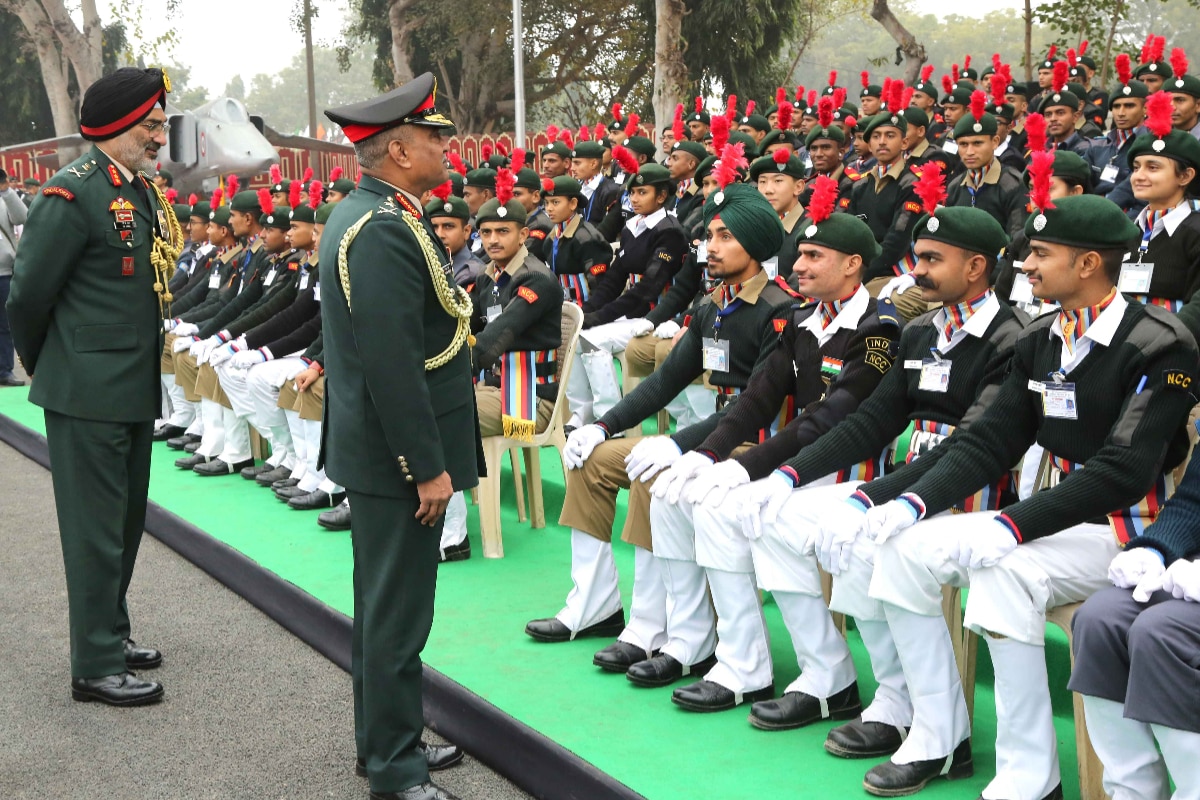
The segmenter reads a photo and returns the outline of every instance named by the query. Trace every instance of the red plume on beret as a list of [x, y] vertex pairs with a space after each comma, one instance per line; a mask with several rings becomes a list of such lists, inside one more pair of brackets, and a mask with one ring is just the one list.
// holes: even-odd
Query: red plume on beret
[[1149, 33], [1140, 51], [1139, 58], [1140, 63], [1143, 64], [1150, 63], [1149, 56], [1153, 47], [1154, 39], [1154, 33]]
[[921, 69], [920, 82], [923, 83], [928, 82], [932, 76], [935, 67], [931, 64], [927, 64]]
[[635, 175], [638, 171], [639, 166], [636, 155], [627, 148], [621, 145], [618, 145], [613, 148], [613, 159], [618, 165], [622, 171], [629, 175]]
[[1027, 114], [1025, 129], [1027, 136], [1027, 147], [1031, 153], [1035, 153], [1045, 151], [1046, 147], [1046, 125], [1044, 117], [1040, 113]]
[[847, 127], [852, 130], [857, 124], [857, 120], [853, 115], [845, 117], [847, 118], [844, 121]]
[[787, 148], [781, 147], [775, 150], [771, 155], [775, 164], [786, 164], [791, 155]]
[[580, 127], [578, 134], [578, 142], [591, 141], [591, 130], [589, 126], [585, 125]]
[[1002, 64], [1000, 54], [995, 52], [992, 56], [992, 66], [994, 72], [1000, 72]]
[[168, 188], [164, 193], [164, 196], [168, 203], [174, 204], [178, 196], [178, 191], [172, 188]]
[[1055, 61], [1053, 71], [1053, 81], [1052, 85], [1055, 92], [1061, 92], [1066, 85], [1069, 71], [1069, 67], [1066, 61]]
[[787, 101], [787, 95], [786, 90], [782, 87], [778, 87], [775, 96], [775, 103], [777, 107], [782, 107]]
[[726, 108], [724, 115], [731, 121], [737, 117], [737, 95], [731, 94], [727, 97]]
[[722, 190], [737, 179], [738, 169], [747, 167], [748, 163], [744, 155], [744, 147], [742, 143], [732, 144], [726, 143], [722, 149], [719, 161], [715, 165], [712, 174]]
[[814, 182], [812, 195], [810, 199], [807, 211], [810, 218], [814, 224], [818, 224], [830, 218], [834, 212], [838, 198], [839, 189], [837, 181], [827, 175], [819, 175]]
[[513, 191], [515, 184], [515, 177], [512, 171], [507, 168], [501, 168], [497, 170], [496, 183], [496, 198], [502, 206], [513, 198]]
[[638, 135], [639, 129], [640, 118], [638, 114], [634, 113], [629, 115], [625, 131], [626, 138]]
[[240, 185], [237, 176], [233, 174], [228, 176], [226, 183], [226, 196], [232, 200], [233, 196], [237, 193]]
[[831, 87], [835, 86], [837, 81], [837, 76], [838, 74], [836, 70], [831, 70], [829, 74], [828, 81], [828, 85]]
[[571, 131], [564, 129], [559, 134], [558, 139], [567, 147], [573, 149], [575, 144], [575, 142]]
[[814, 89], [815, 90], [809, 90], [807, 98], [807, 105], [811, 108], [817, 104], [818, 91]]
[[1172, 96], [1168, 92], [1161, 90], [1154, 93], [1148, 97], [1145, 104], [1146, 116], [1145, 124], [1148, 130], [1158, 138], [1162, 138], [1168, 135], [1173, 127], [1171, 118], [1173, 109]]
[[722, 115], [713, 118], [711, 128], [713, 149], [716, 153], [720, 153], [725, 144], [727, 143], [730, 131], [730, 122], [729, 117]]
[[1122, 53], [1117, 56], [1115, 60], [1115, 66], [1118, 79], [1123, 85], [1127, 85], [1132, 78], [1131, 60], [1129, 55]]
[[951, 75], [952, 79], [952, 83], [957, 84], [960, 76], [959, 66], [957, 63], [952, 65]]
[[282, 174], [281, 167], [276, 164], [272, 164], [269, 170], [270, 182], [273, 184], [277, 184], [282, 182]]
[[1002, 72], [998, 71], [993, 73], [990, 79], [990, 89], [992, 101], [995, 105], [1003, 105], [1006, 101], [1006, 93], [1008, 82], [1005, 75]]
[[694, 99], [694, 112], [698, 114], [704, 112], [704, 101], [702, 96], [696, 96]]
[[1161, 61], [1165, 52], [1165, 37], [1155, 35], [1151, 51], [1151, 61], [1156, 62]]
[[1055, 208], [1050, 195], [1051, 180], [1053, 173], [1054, 156], [1053, 152], [1039, 151], [1032, 154], [1029, 170], [1030, 178], [1030, 198], [1032, 206], [1042, 212]]
[[1077, 66], [1078, 62], [1076, 52], [1074, 48], [1068, 48], [1067, 53], [1067, 63], [1069, 67], [1073, 69]]
[[684, 107], [682, 103], [678, 103], [675, 108], [672, 124], [672, 132], [673, 136], [676, 141], [684, 141], [687, 137], [684, 131], [683, 116]]
[[490, 159], [494, 152], [494, 148], [492, 144], [488, 143], [484, 143], [480, 149], [481, 167], [485, 165]]
[[597, 123], [594, 128], [594, 139], [597, 141], [602, 141], [606, 135], [606, 126], [602, 123]]
[[343, 167], [339, 166], [334, 166], [329, 175], [329, 179], [331, 183], [336, 181], [340, 179], [344, 173]]
[[939, 206], [943, 204], [947, 196], [945, 178], [943, 171], [943, 165], [940, 161], [932, 160], [922, 166], [921, 176], [914, 185], [914, 191], [922, 201], [923, 210], [929, 214], [933, 214]]
[[953, 81], [950, 75], [944, 74], [941, 79], [942, 83], [942, 87], [944, 91], [948, 94], [953, 91]]
[[314, 173], [312, 167], [306, 167], [303, 173], [302, 183], [307, 184], [312, 180]]
[[1189, 62], [1184, 50], [1181, 48], [1177, 47], [1172, 49], [1170, 56], [1170, 64], [1173, 72], [1176, 77], [1181, 77], [1186, 74], [1189, 66]]
[[300, 205], [300, 196], [302, 189], [301, 183], [297, 181], [294, 181], [290, 184], [288, 202], [289, 206], [294, 209]]
[[522, 148], [515, 148], [512, 153], [511, 165], [514, 172], [526, 167], [526, 151]]
[[548, 178], [543, 178], [541, 183], [543, 192], [550, 193], [554, 191], [554, 181]]
[[892, 83], [890, 95], [888, 99], [888, 109], [894, 114], [899, 114], [904, 111], [903, 96], [904, 85], [902, 81], [897, 80]]
[[836, 87], [832, 95], [835, 109], [840, 109], [845, 105], [847, 92], [843, 87]]
[[778, 108], [776, 125], [778, 129], [785, 131], [789, 130], [792, 124], [795, 107], [785, 99], [784, 102], [780, 103]]
[[745, 114], [747, 117], [751, 115], [755, 112], [757, 105], [755, 100], [750, 100], [747, 104]]
[[985, 112], [987, 101], [987, 97], [983, 91], [977, 89], [972, 92], [970, 103], [970, 112], [977, 122], [980, 120]]
[[889, 77], [885, 77], [882, 86], [881, 100], [885, 103], [887, 99], [890, 95], [893, 79]]
[[460, 175], [465, 176], [467, 169], [459, 154], [453, 151], [448, 153], [448, 159], [450, 162], [452, 169]]
[[496, 151], [502, 156], [506, 157], [510, 154], [508, 154], [507, 146], [501, 142], [496, 143]]
[[802, 85], [797, 85], [795, 95], [795, 102], [799, 103], [803, 101], [805, 97], [805, 87]]
[[560, 128], [556, 125], [551, 124], [546, 127], [546, 135], [549, 143], [552, 144], [557, 140]]
[[833, 112], [834, 110], [832, 98], [826, 96], [821, 98], [818, 104], [818, 123], [821, 128], [829, 128], [833, 122]]
[[904, 88], [901, 100], [901, 108], [907, 108], [911, 105], [911, 101], [915, 93], [915, 89], [911, 87]]
[[1057, 54], [1058, 50], [1058, 44], [1052, 44], [1049, 48], [1046, 60], [1050, 61], [1054, 60]]
[[218, 188], [213, 191], [210, 203], [210, 207], [214, 210], [222, 205], [224, 194], [222, 188]]
[[611, 105], [611, 111], [614, 121], [618, 123], [622, 122], [622, 103], [616, 102]]
[[862, 88], [866, 89], [869, 85], [869, 71], [863, 71], [860, 74]]
[[270, 216], [273, 212], [273, 207], [271, 193], [268, 189], [264, 188], [258, 190], [257, 195], [262, 213]]
[[188, 206], [194, 206], [199, 200], [198, 196], [194, 193], [191, 193], [188, 198]]
[[453, 185], [451, 181], [447, 180], [447, 181], [439, 185], [432, 190], [432, 194], [439, 199], [446, 201], [451, 196], [453, 189]]
[[322, 182], [318, 179], [313, 179], [309, 185], [309, 191], [308, 205], [314, 210], [320, 206], [322, 201], [322, 195], [324, 187]]
[[1083, 40], [1080, 44], [1078, 49], [1078, 53], [1080, 57], [1085, 55], [1089, 46], [1089, 40]]
[[971, 62], [971, 56], [968, 54], [964, 56], [963, 70], [969, 69]]

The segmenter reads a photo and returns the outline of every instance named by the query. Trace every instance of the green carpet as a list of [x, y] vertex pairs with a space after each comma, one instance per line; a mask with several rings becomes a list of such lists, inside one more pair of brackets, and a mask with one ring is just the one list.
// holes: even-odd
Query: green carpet
[[[569, 588], [569, 536], [555, 523], [564, 495], [562, 471], [555, 452], [542, 451], [547, 528], [535, 531], [516, 520], [512, 482], [505, 463], [502, 497], [505, 559], [484, 560], [478, 534], [477, 509], [469, 506], [473, 559], [444, 566], [439, 576], [436, 623], [425, 656], [428, 664], [652, 800], [684, 798], [757, 798], [861, 796], [861, 776], [875, 762], [839, 760], [821, 749], [829, 723], [791, 732], [765, 733], [748, 726], [745, 707], [721, 714], [694, 715], [670, 704], [670, 689], [636, 690], [622, 676], [603, 673], [591, 664], [591, 655], [607, 642], [587, 639], [558, 645], [538, 644], [521, 632], [528, 619], [556, 614]], [[154, 452], [150, 498], [339, 611], [352, 614], [350, 534], [325, 531], [316, 524], [314, 513], [291, 511], [262, 488], [237, 477], [201, 478], [172, 466], [179, 454], [158, 443]], [[976, 776], [967, 782], [936, 782], [920, 795], [931, 799], [976, 797], [994, 773], [995, 712], [986, 647], [981, 646], [975, 709], [974, 750]], [[1069, 672], [1066, 638], [1051, 625], [1047, 645], [1065, 797], [1079, 798], [1070, 694], [1065, 688]], [[788, 636], [775, 606], [767, 604], [778, 692], [798, 673]], [[44, 434], [42, 410], [27, 403], [25, 389], [0, 390], [0, 413]], [[856, 632], [849, 636], [865, 700], [874, 692], [868, 660]], [[615, 552], [627, 606], [633, 564], [631, 547], [618, 543]], [[616, 521], [618, 531], [625, 511], [623, 502]]]

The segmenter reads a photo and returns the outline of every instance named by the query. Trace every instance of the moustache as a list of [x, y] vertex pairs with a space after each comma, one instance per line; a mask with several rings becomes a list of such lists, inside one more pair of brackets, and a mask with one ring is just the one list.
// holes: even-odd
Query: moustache
[[915, 285], [923, 289], [935, 290], [937, 287], [936, 283], [931, 280], [928, 276], [915, 277]]

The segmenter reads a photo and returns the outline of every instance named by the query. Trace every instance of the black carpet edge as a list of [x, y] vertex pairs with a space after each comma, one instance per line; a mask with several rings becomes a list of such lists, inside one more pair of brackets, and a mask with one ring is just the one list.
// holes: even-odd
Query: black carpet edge
[[[548, 800], [645, 800], [641, 795], [536, 730], [514, 718], [465, 687], [426, 665], [423, 670], [424, 717], [429, 728], [462, 747], [468, 753], [533, 796]], [[350, 670], [352, 621], [347, 617], [180, 517], [150, 501], [145, 531], [236, 593], [343, 670]], [[48, 470], [49, 456], [45, 437], [0, 413], [0, 440]]]

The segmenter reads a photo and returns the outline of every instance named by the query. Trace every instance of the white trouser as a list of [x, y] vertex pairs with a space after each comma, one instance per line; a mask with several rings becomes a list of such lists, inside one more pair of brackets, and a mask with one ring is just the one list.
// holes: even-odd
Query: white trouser
[[170, 416], [166, 419], [167, 424], [174, 425], [185, 429], [193, 423], [196, 417], [196, 409], [194, 404], [187, 402], [183, 387], [176, 384], [174, 374], [163, 374], [161, 378], [163, 388], [164, 400], [169, 401], [170, 409]]
[[650, 517], [655, 560], [659, 563], [666, 593], [666, 622], [667, 642], [660, 650], [688, 667], [711, 656], [716, 648], [716, 620], [708, 595], [708, 585], [704, 570], [696, 563], [695, 540], [692, 516], [693, 506], [683, 501], [673, 504], [651, 496]]
[[650, 653], [660, 649], [667, 641], [666, 622], [666, 591], [661, 566], [650, 551], [634, 545], [634, 582], [628, 622], [617, 640], [633, 644]]
[[452, 494], [445, 513], [445, 519], [439, 547], [443, 556], [445, 549], [459, 544], [467, 538], [467, 508], [463, 491], [457, 491]]
[[[284, 364], [282, 373], [276, 362], [269, 361], [247, 369], [236, 368], [227, 362], [215, 368], [221, 385], [237, 417], [253, 426], [270, 444], [271, 454], [266, 463], [272, 467], [284, 466], [290, 470], [295, 462], [294, 446], [284, 418], [280, 415], [273, 416], [270, 420], [265, 420], [259, 412], [264, 403], [263, 398], [255, 398], [255, 389], [251, 387], [250, 378], [257, 371], [261, 372], [258, 384], [258, 392], [268, 391], [273, 398], [271, 405], [277, 409], [279, 387], [282, 385], [288, 365]], [[280, 375], [278, 386], [271, 389], [267, 381], [274, 382], [273, 372]], [[270, 421], [276, 422], [274, 426], [270, 425]]]
[[1106, 525], [1082, 524], [1020, 546], [993, 566], [971, 571], [944, 556], [957, 540], [974, 535], [983, 526], [994, 526], [995, 511], [930, 518], [900, 533], [879, 547], [868, 596], [882, 602], [914, 704], [913, 730], [892, 760], [899, 763], [945, 757], [971, 733], [951, 643], [942, 618], [942, 585], [971, 586], [964, 625], [987, 639], [996, 672], [997, 738], [997, 775], [984, 791], [983, 797], [1010, 800], [1039, 800], [1058, 783], [1059, 776], [1044, 652], [1045, 611], [1049, 608], [1080, 601], [1107, 584], [1107, 566], [1119, 548]]
[[[1124, 705], [1107, 699], [1081, 694], [1089, 737], [1095, 750], [1103, 765], [1103, 788], [1112, 800], [1167, 800], [1170, 795], [1166, 765], [1156, 745], [1154, 733], [1150, 724], [1124, 717]], [[1195, 761], [1200, 749], [1195, 749], [1190, 760]]]
[[606, 618], [621, 608], [617, 569], [613, 558], [611, 542], [604, 542], [580, 530], [571, 529], [571, 575], [573, 586], [566, 599], [565, 606], [556, 616], [573, 634]]
[[1171, 800], [1200, 800], [1200, 758], [1196, 758], [1200, 751], [1200, 734], [1194, 732], [1153, 724], [1151, 728], [1162, 752], [1168, 770], [1177, 786]]
[[200, 402], [203, 428], [202, 439], [195, 453], [210, 458], [217, 457], [223, 451], [225, 435], [223, 421], [223, 414], [224, 408], [218, 403], [207, 398], [202, 398]]
[[186, 427], [185, 434], [203, 437], [204, 425], [201, 403], [197, 402], [188, 404], [192, 407], [193, 421]]
[[303, 423], [297, 411], [289, 409], [280, 409], [292, 441], [295, 457], [295, 461], [290, 478], [297, 481], [297, 488], [310, 492], [314, 491], [319, 484], [319, 477], [310, 475], [308, 464], [309, 457], [307, 441], [305, 437]]
[[300, 420], [297, 413], [297, 418], [303, 433], [302, 437], [305, 442], [306, 457], [305, 476], [304, 484], [312, 480], [318, 481], [315, 488], [325, 492], [331, 495], [344, 493], [345, 489], [326, 477], [323, 467], [318, 467], [320, 452], [323, 423], [319, 420]]
[[281, 388], [307, 367], [305, 361], [297, 356], [273, 360], [253, 366], [247, 371], [246, 384], [253, 411], [251, 419], [256, 428], [270, 439], [272, 450], [281, 449], [288, 451], [288, 459], [284, 463], [295, 471], [302, 460], [297, 451], [297, 444], [283, 409], [278, 406], [279, 395]]
[[1018, 497], [1022, 500], [1028, 499], [1035, 491], [1037, 480], [1037, 475], [1044, 451], [1041, 445], [1034, 443], [1027, 451], [1022, 460], [1018, 489]]
[[[252, 456], [249, 424], [233, 410], [221, 406], [222, 427], [224, 432], [224, 444], [219, 457], [224, 462], [231, 465], [250, 460]], [[277, 466], [277, 462], [268, 459], [267, 463], [273, 466]], [[272, 453], [272, 460], [276, 454]]]
[[665, 409], [676, 421], [676, 430], [681, 430], [697, 423], [711, 416], [716, 410], [716, 391], [699, 384], [693, 384], [688, 386], [666, 405]]
[[585, 330], [580, 333], [580, 345], [576, 355], [577, 360], [571, 371], [566, 394], [573, 425], [588, 424], [601, 417], [619, 402], [621, 395], [612, 358], [624, 350], [633, 337], [635, 320], [622, 319]]

